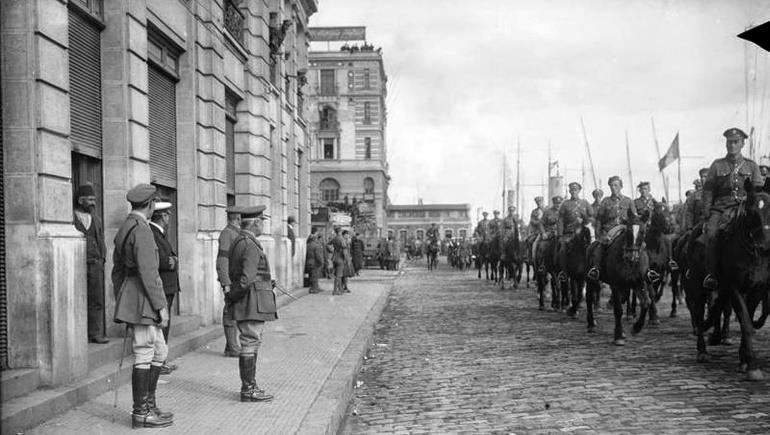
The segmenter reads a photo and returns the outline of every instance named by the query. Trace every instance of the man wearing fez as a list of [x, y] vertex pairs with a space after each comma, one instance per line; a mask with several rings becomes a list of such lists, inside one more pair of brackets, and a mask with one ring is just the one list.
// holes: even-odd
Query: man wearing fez
[[94, 189], [91, 184], [85, 184], [78, 187], [75, 196], [74, 218], [73, 223], [76, 229], [85, 235], [86, 239], [87, 299], [87, 328], [88, 338], [90, 342], [102, 344], [109, 342], [104, 333], [104, 266], [106, 250], [105, 246], [102, 222], [95, 212], [96, 198]]
[[[178, 273], [178, 257], [176, 253], [167, 238], [167, 233], [171, 217], [171, 202], [156, 202], [154, 213], [152, 215], [150, 225], [158, 251], [159, 267], [159, 274], [161, 278], [169, 312], [169, 322], [163, 329], [163, 337], [168, 345], [170, 325], [170, 314], [174, 299], [176, 294], [180, 291]], [[165, 375], [169, 374], [178, 367], [175, 365], [168, 365], [165, 361], [161, 368], [161, 374]]]
[[[229, 252], [233, 241], [239, 235], [241, 222], [240, 207], [232, 206], [226, 209], [227, 217], [227, 225], [220, 233], [218, 241], [218, 253], [216, 261], [216, 269], [219, 283], [224, 294], [229, 293], [231, 286], [231, 282], [229, 276]], [[226, 357], [239, 357], [241, 350], [241, 345], [238, 339], [238, 334], [235, 322], [230, 314], [232, 308], [225, 298], [222, 320], [226, 342], [224, 353]]]
[[148, 220], [154, 213], [156, 200], [155, 187], [148, 184], [139, 184], [130, 190], [126, 196], [132, 210], [115, 235], [112, 277], [115, 301], [115, 323], [125, 323], [133, 336], [134, 364], [132, 374], [133, 407], [132, 424], [134, 428], [148, 427], [152, 428], [165, 427], [173, 424], [173, 414], [161, 411], [156, 405], [155, 392], [162, 365], [166, 360], [168, 351], [162, 329], [169, 323], [168, 306], [159, 272], [158, 250]]
[[707, 275], [704, 279], [703, 286], [711, 290], [716, 290], [718, 286], [717, 267], [718, 257], [716, 237], [719, 226], [723, 219], [732, 217], [746, 197], [744, 186], [745, 180], [749, 179], [756, 190], [763, 189], [764, 183], [758, 165], [753, 161], [742, 156], [741, 151], [748, 136], [741, 130], [737, 128], [730, 128], [723, 133], [726, 140], [727, 155], [714, 161], [709, 168], [703, 188], [703, 211], [707, 217], [704, 229], [706, 244], [705, 258]]
[[240, 335], [241, 349], [239, 357], [239, 371], [242, 384], [240, 395], [241, 402], [259, 402], [272, 400], [273, 396], [261, 389], [256, 382], [256, 363], [265, 322], [278, 319], [277, 308], [268, 259], [257, 238], [262, 234], [264, 205], [245, 208], [241, 211], [241, 232], [233, 242], [229, 252], [229, 275], [231, 286], [225, 294], [225, 298], [231, 305], [230, 315], [235, 320]]

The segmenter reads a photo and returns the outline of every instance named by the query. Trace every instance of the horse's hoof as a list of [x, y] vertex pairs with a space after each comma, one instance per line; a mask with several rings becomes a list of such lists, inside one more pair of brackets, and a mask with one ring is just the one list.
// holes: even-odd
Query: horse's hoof
[[721, 342], [720, 338], [714, 334], [711, 334], [709, 337], [708, 342], [707, 342], [709, 346], [715, 346], [720, 344]]
[[643, 327], [639, 327], [635, 325], [632, 328], [632, 335], [636, 335], [641, 332], [642, 328]]
[[732, 339], [728, 337], [726, 337], [722, 339], [721, 344], [724, 345], [729, 346], [734, 344]]
[[708, 353], [704, 352], [700, 352], [698, 354], [697, 353], [696, 362], [701, 363], [706, 363], [710, 361], [710, 357]]
[[739, 372], [743, 373], [747, 373], [748, 371], [748, 364], [746, 363], [740, 363], [738, 369]]
[[621, 339], [623, 338], [619, 339], [615, 339], [613, 343], [616, 346], [625, 346], [625, 339]]
[[623, 331], [620, 336], [621, 336], [622, 339], [626, 339], [627, 338], [625, 333]]
[[656, 326], [660, 325], [661, 322], [660, 321], [658, 318], [655, 318], [649, 321], [650, 325]]
[[671, 318], [675, 318], [679, 316], [678, 315], [676, 311], [674, 310], [672, 310], [669, 317]]
[[759, 369], [751, 369], [753, 370], [749, 370], [746, 372], [747, 378], [747, 380], [752, 381], [760, 381], [764, 380], [764, 376], [763, 372]]
[[594, 325], [590, 325], [589, 327], [588, 325], [587, 332], [590, 333], [595, 333], [596, 327]]

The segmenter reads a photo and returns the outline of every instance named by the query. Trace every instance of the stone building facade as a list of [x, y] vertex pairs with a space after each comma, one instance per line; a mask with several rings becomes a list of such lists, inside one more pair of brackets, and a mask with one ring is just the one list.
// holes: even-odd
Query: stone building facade
[[[221, 321], [222, 298], [214, 269], [219, 231], [226, 225], [226, 205], [267, 205], [265, 233], [261, 238], [277, 280], [287, 287], [301, 284], [304, 258], [304, 241], [310, 221], [310, 181], [303, 91], [307, 62], [307, 18], [317, 11], [318, 0], [38, 0], [34, 1], [4, 1], [0, 4], [2, 51], [2, 125], [5, 245], [3, 294], [7, 308], [0, 320], [7, 329], [2, 347], [4, 368], [38, 368], [43, 385], [60, 385], [82, 376], [87, 368], [85, 265], [85, 240], [73, 227], [73, 187], [87, 181], [95, 184], [108, 250], [105, 268], [106, 324], [114, 336], [121, 330], [112, 321], [114, 298], [110, 279], [113, 239], [129, 209], [125, 192], [138, 183], [151, 182], [174, 203], [173, 220], [169, 234], [178, 251], [181, 293], [173, 313], [199, 315], [202, 326]], [[286, 220], [294, 215], [298, 222], [296, 254], [292, 258]]]
[[450, 234], [452, 238], [471, 237], [473, 230], [473, 225], [470, 214], [471, 210], [470, 204], [424, 204], [420, 201], [418, 204], [404, 205], [390, 205], [387, 210], [388, 228], [388, 236], [393, 235], [403, 244], [412, 239], [425, 239], [425, 233], [432, 223], [436, 223], [443, 238]]
[[356, 202], [358, 208], [364, 210], [373, 217], [371, 224], [364, 232], [371, 236], [376, 236], [387, 230], [386, 207], [388, 203], [388, 190], [390, 182], [386, 136], [387, 117], [385, 104], [387, 79], [381, 51], [364, 42], [360, 45], [345, 45], [320, 51], [324, 44], [322, 35], [330, 30], [364, 29], [363, 28], [311, 28], [311, 51], [309, 55], [309, 73], [308, 80], [311, 163], [311, 200], [314, 207], [322, 207], [330, 205]]

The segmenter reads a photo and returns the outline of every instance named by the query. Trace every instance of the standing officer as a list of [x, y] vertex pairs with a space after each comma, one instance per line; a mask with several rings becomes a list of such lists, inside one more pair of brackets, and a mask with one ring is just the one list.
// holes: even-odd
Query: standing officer
[[588, 223], [594, 216], [593, 209], [587, 200], [580, 198], [580, 194], [582, 187], [578, 182], [571, 182], [568, 186], [570, 195], [570, 199], [566, 200], [561, 207], [558, 214], [557, 232], [559, 239], [557, 251], [559, 260], [560, 270], [559, 279], [565, 282], [566, 278], [565, 272], [567, 259], [566, 243], [569, 239], [580, 231], [583, 225]]
[[432, 223], [428, 230], [426, 232], [426, 238], [434, 244], [438, 242], [440, 236], [439, 235], [439, 229], [436, 224], [437, 223]]
[[589, 260], [591, 267], [587, 273], [587, 278], [597, 281], [600, 279], [600, 269], [602, 262], [605, 248], [610, 243], [612, 239], [619, 231], [614, 229], [626, 224], [629, 218], [628, 214], [628, 210], [632, 210], [632, 216], [635, 220], [637, 213], [633, 200], [621, 193], [623, 185], [622, 180], [617, 176], [611, 176], [608, 181], [611, 193], [609, 197], [603, 199], [596, 216], [597, 224], [597, 239], [599, 242], [596, 246]]
[[74, 216], [73, 223], [76, 229], [85, 235], [86, 239], [87, 295], [87, 306], [88, 338], [90, 342], [102, 344], [109, 342], [104, 333], [104, 264], [106, 251], [102, 223], [99, 217], [95, 214], [96, 198], [92, 184], [85, 184], [78, 187], [75, 196], [76, 204], [74, 210]]
[[167, 356], [168, 351], [162, 329], [168, 324], [169, 316], [162, 281], [159, 275], [158, 251], [148, 220], [155, 210], [155, 187], [148, 184], [139, 184], [130, 190], [126, 196], [132, 210], [116, 234], [113, 261], [112, 279], [116, 302], [114, 319], [115, 323], [126, 323], [133, 336], [133, 352], [135, 360], [132, 373], [133, 410], [132, 415], [132, 426], [136, 428], [147, 427], [154, 428], [170, 426], [173, 422], [173, 414], [164, 412], [157, 408], [155, 394], [161, 367]]
[[[158, 251], [159, 265], [159, 274], [161, 278], [169, 312], [169, 320], [167, 324], [163, 329], [164, 338], [167, 344], [169, 339], [170, 321], [170, 314], [176, 294], [180, 291], [178, 275], [178, 257], [167, 238], [166, 231], [167, 233], [170, 221], [172, 204], [169, 202], [156, 202], [154, 213], [152, 215], [150, 225]], [[167, 375], [177, 368], [176, 365], [169, 365], [164, 361], [161, 370], [161, 375]]]
[[240, 334], [241, 350], [239, 357], [239, 368], [242, 385], [240, 395], [241, 402], [257, 402], [273, 400], [273, 396], [258, 387], [256, 380], [256, 363], [265, 322], [278, 319], [277, 309], [269, 265], [268, 258], [257, 239], [262, 233], [264, 206], [255, 206], [241, 210], [241, 233], [232, 243], [229, 254], [229, 275], [232, 286], [225, 296], [231, 305], [231, 316], [237, 323], [237, 327]]
[[[338, 295], [343, 294], [343, 280], [345, 268], [345, 258], [344, 249], [346, 248], [346, 244], [341, 234], [341, 227], [335, 227], [334, 229], [335, 235], [329, 243], [333, 247], [332, 260], [334, 271], [334, 285], [332, 295]], [[387, 261], [387, 255], [385, 252], [384, 256], [384, 260]], [[387, 250], [387, 243], [383, 242], [385, 246], [385, 250]]]
[[642, 181], [637, 186], [640, 196], [634, 200], [634, 205], [638, 214], [641, 216], [647, 211], [648, 213], [648, 219], [652, 215], [654, 208], [659, 204], [653, 197], [650, 192], [650, 183], [647, 181]]
[[[232, 284], [229, 275], [229, 260], [228, 258], [231, 245], [240, 232], [241, 216], [239, 207], [231, 206], [226, 209], [228, 223], [220, 233], [218, 241], [218, 255], [216, 261], [216, 269], [219, 283], [224, 294], [229, 292]], [[230, 312], [232, 308], [225, 298], [222, 321], [226, 340], [226, 346], [224, 351], [225, 357], [239, 357], [241, 348], [236, 327], [236, 322], [233, 320]]]
[[684, 213], [683, 232], [688, 231], [700, 225], [704, 222], [706, 214], [704, 213], [703, 194], [703, 186], [706, 180], [708, 174], [709, 168], [701, 168], [699, 171], [699, 179], [695, 180], [694, 184], [695, 190], [685, 203], [684, 207], [685, 211]]
[[714, 161], [709, 168], [703, 190], [703, 200], [704, 214], [708, 216], [704, 230], [706, 237], [706, 270], [707, 274], [702, 285], [711, 290], [718, 289], [716, 239], [717, 232], [721, 221], [732, 218], [737, 210], [740, 203], [744, 201], [746, 197], [744, 186], [745, 179], [749, 179], [756, 190], [760, 190], [765, 185], [756, 162], [742, 156], [741, 151], [748, 135], [738, 128], [731, 128], [722, 133], [726, 139], [727, 156]]

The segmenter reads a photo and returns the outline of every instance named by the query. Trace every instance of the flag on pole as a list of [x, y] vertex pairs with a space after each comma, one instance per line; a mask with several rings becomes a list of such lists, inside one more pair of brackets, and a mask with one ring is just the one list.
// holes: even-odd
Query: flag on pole
[[679, 143], [679, 137], [678, 131], [671, 145], [665, 155], [660, 159], [658, 164], [661, 171], [673, 162], [680, 158]]

